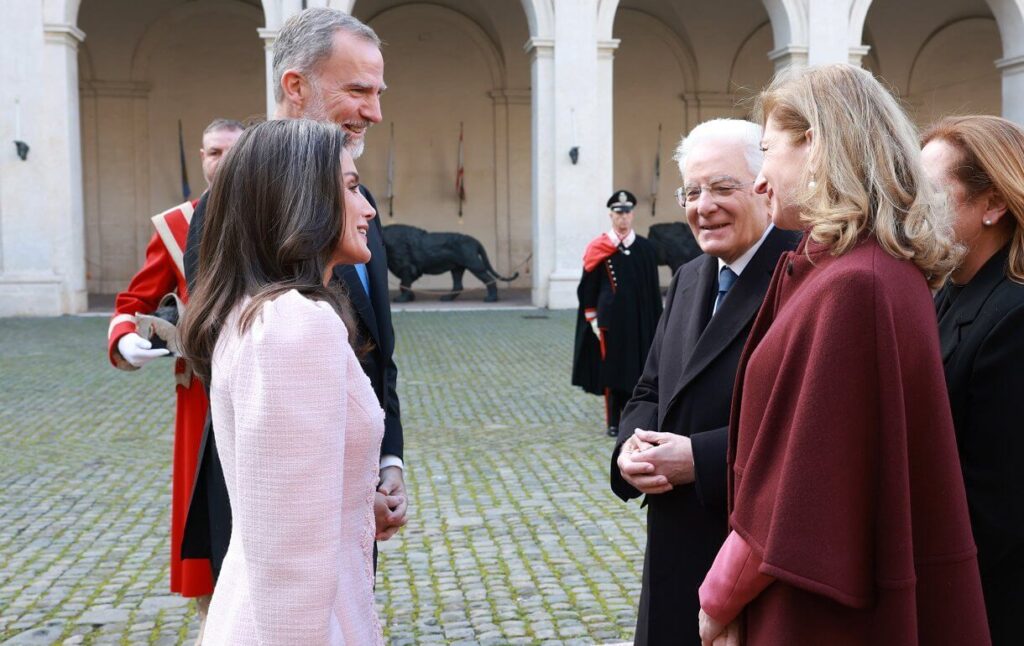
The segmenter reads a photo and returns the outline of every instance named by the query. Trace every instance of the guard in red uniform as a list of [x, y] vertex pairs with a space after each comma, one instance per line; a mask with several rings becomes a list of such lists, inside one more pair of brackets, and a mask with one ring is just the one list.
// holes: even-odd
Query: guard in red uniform
[[579, 304], [576, 331], [572, 383], [590, 393], [604, 396], [606, 405], [607, 435], [617, 437], [620, 415], [642, 373], [662, 310], [662, 302], [658, 278], [656, 254], [652, 244], [632, 230], [636, 197], [627, 190], [615, 191], [607, 202], [612, 228], [589, 243], [584, 254], [584, 270], [577, 293]]
[[[144, 266], [132, 279], [126, 290], [118, 294], [108, 334], [108, 350], [111, 363], [119, 369], [134, 371], [156, 358], [172, 354], [176, 346], [173, 339], [166, 347], [154, 348], [148, 330], [151, 322], [162, 324], [152, 316], [165, 301], [187, 303], [188, 295], [183, 266], [183, 254], [189, 225], [196, 201], [188, 201], [152, 217], [155, 232], [147, 247]], [[175, 360], [176, 404], [171, 515], [171, 566], [170, 589], [184, 597], [196, 597], [203, 619], [213, 588], [213, 577], [208, 559], [180, 559], [180, 547], [208, 406], [208, 400], [203, 386], [181, 357]], [[234, 144], [245, 127], [237, 121], [216, 119], [204, 131], [201, 153], [204, 176], [209, 186], [221, 158]], [[164, 299], [169, 294], [177, 295], [177, 299]]]

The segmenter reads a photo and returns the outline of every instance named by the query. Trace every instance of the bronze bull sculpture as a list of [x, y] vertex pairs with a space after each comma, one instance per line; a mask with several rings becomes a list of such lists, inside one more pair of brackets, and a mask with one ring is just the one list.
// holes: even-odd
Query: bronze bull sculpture
[[395, 302], [408, 302], [416, 299], [411, 285], [424, 274], [435, 275], [451, 271], [453, 283], [452, 291], [440, 298], [444, 301], [455, 300], [463, 289], [462, 276], [466, 269], [485, 285], [487, 292], [484, 302], [494, 302], [498, 300], [496, 280], [510, 282], [518, 277], [518, 272], [508, 277], [501, 276], [492, 267], [482, 244], [471, 236], [459, 233], [429, 232], [414, 226], [396, 224], [383, 227], [383, 240], [387, 253], [388, 270], [400, 279], [400, 292]]

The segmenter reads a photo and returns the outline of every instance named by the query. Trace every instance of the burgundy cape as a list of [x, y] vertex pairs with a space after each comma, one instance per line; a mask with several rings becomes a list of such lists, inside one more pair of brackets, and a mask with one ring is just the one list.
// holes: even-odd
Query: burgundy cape
[[923, 275], [912, 263], [891, 257], [869, 236], [840, 258], [805, 236], [796, 251], [782, 256], [741, 358], [733, 402], [729, 445], [731, 525], [763, 560], [761, 571], [777, 579], [745, 608], [748, 645], [815, 644], [990, 644], [977, 565], [939, 349], [934, 307]]

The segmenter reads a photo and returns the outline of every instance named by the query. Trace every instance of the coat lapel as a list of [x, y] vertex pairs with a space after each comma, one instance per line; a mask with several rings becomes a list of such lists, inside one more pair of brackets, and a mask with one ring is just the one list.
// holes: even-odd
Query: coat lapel
[[380, 343], [380, 337], [376, 318], [370, 298], [364, 289], [355, 268], [351, 265], [338, 265], [335, 269], [335, 276], [344, 283], [351, 303], [361, 321], [373, 338], [376, 344]]
[[[776, 229], [770, 232], [743, 272], [718, 310], [712, 317], [695, 342], [694, 350], [685, 363], [677, 387], [677, 393], [682, 390], [732, 344], [738, 335], [750, 324], [760, 307], [778, 259], [782, 252], [793, 246], [785, 244], [794, 238], [786, 232]], [[711, 280], [717, 267], [717, 260], [711, 257]], [[717, 294], [717, 289], [706, 289], [707, 298]], [[708, 301], [707, 310], [698, 311], [709, 311], [712, 305]]]
[[711, 311], [712, 298], [717, 295], [717, 258], [704, 254], [694, 277], [673, 300], [680, 305], [694, 303], [687, 311], [680, 335], [679, 347], [683, 350], [679, 360], [684, 368], [680, 373], [680, 377], [673, 391], [672, 397], [665, 410], [669, 410], [689, 380], [686, 376], [687, 371], [685, 367], [691, 364], [707, 320], [707, 314]]
[[[955, 351], [966, 330], [973, 322], [993, 291], [1005, 277], [1005, 270], [1008, 257], [1008, 247], [1004, 247], [987, 261], [938, 321], [939, 327], [940, 343], [943, 363], [946, 364]], [[947, 286], [936, 297], [936, 304], [940, 306], [944, 299], [949, 298]]]

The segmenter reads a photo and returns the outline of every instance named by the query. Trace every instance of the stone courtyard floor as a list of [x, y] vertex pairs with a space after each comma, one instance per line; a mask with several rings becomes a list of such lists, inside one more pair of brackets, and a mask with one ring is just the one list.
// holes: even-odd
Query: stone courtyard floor
[[[521, 311], [395, 312], [410, 510], [408, 526], [382, 547], [377, 583], [378, 608], [389, 644], [603, 644], [632, 638], [643, 556], [644, 529], [641, 509], [615, 499], [607, 484], [611, 439], [604, 436], [602, 402], [568, 385], [574, 318], [569, 312]], [[198, 626], [192, 606], [168, 592], [167, 566], [173, 403], [171, 362], [159, 362], [133, 374], [114, 370], [106, 360], [107, 318], [0, 319], [0, 644], [188, 644], [193, 640]]]

